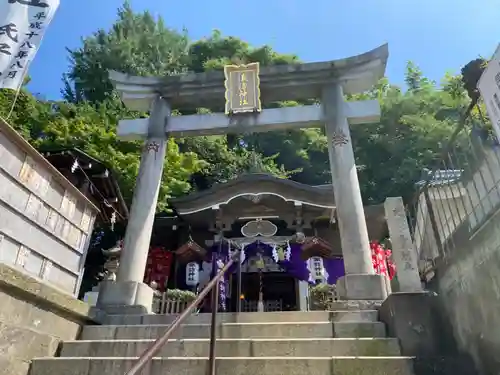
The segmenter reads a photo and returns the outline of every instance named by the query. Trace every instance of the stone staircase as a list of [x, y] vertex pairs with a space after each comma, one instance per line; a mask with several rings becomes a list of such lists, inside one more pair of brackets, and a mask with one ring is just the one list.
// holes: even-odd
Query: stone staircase
[[[401, 356], [397, 338], [387, 338], [384, 324], [378, 321], [378, 311], [366, 309], [323, 312], [302, 312], [218, 314], [217, 375], [414, 375], [412, 358]], [[32, 361], [31, 375], [123, 375], [135, 359], [165, 331], [174, 318], [166, 315], [109, 316], [110, 325], [84, 327], [80, 340], [62, 343], [59, 358], [37, 358]], [[206, 375], [209, 349], [210, 314], [198, 314], [190, 318], [140, 374], [145, 375]]]

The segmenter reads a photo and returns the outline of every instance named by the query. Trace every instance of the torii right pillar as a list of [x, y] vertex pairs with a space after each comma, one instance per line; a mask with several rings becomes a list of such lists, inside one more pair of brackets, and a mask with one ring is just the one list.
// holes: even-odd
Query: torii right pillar
[[367, 228], [350, 133], [349, 126], [345, 112], [344, 97], [341, 82], [324, 88], [322, 96], [322, 100], [328, 145], [328, 149], [341, 242], [345, 268], [345, 276], [337, 280], [337, 288], [340, 298], [346, 300], [384, 300], [387, 296], [384, 277], [375, 273], [373, 268]]

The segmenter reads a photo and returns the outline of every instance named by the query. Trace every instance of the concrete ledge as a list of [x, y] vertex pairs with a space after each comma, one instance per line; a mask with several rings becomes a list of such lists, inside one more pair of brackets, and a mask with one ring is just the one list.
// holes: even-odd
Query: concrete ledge
[[[271, 375], [276, 374], [299, 375], [478, 375], [477, 371], [459, 359], [442, 358], [384, 357], [335, 357], [304, 357], [216, 358], [216, 370], [218, 375]], [[33, 362], [31, 375], [59, 375], [76, 374], [81, 375], [124, 374], [130, 367], [136, 358], [90, 358], [70, 358], [38, 359]], [[169, 359], [155, 358], [145, 368], [141, 374], [146, 375], [205, 375], [208, 362], [207, 358], [184, 358], [174, 357]]]
[[[385, 325], [380, 322], [342, 322], [334, 323], [328, 321], [324, 322], [298, 322], [248, 323], [222, 323], [217, 328], [217, 337], [222, 338], [239, 339], [260, 338], [264, 339], [269, 338], [345, 338], [382, 338], [386, 337]], [[81, 339], [86, 340], [118, 340], [157, 339], [168, 329], [169, 325], [133, 325], [127, 326], [119, 325], [115, 326], [107, 325], [105, 326], [85, 326], [82, 332]], [[185, 324], [179, 330], [175, 331], [172, 338], [197, 339], [210, 338], [210, 324]]]
[[1, 337], [0, 342], [4, 345], [9, 345], [8, 353], [1, 353], [0, 356], [7, 354], [11, 360], [17, 360], [27, 362], [29, 363], [34, 357], [48, 356], [53, 355], [56, 351], [60, 341], [57, 337], [26, 327], [18, 327], [0, 322], [0, 327]]
[[398, 338], [401, 346], [402, 354], [405, 355], [431, 357], [440, 355], [440, 337], [441, 330], [439, 329], [435, 307], [436, 299], [435, 293], [425, 292], [417, 292], [413, 293], [394, 293], [390, 295], [382, 305], [379, 311], [381, 321], [385, 323], [387, 327], [389, 336]]
[[[217, 339], [217, 356], [222, 357], [320, 357], [345, 356], [400, 356], [400, 351], [397, 339], [379, 338], [375, 339], [369, 338], [359, 339]], [[81, 341], [63, 342], [60, 357], [138, 357], [153, 344], [154, 340], [111, 340], [107, 341]], [[180, 340], [171, 340], [162, 347], [155, 357], [159, 358], [182, 357], [209, 357], [209, 339], [182, 339]]]
[[431, 374], [446, 375], [472, 375], [479, 374], [469, 354], [458, 352], [454, 344], [453, 332], [446, 326], [450, 323], [444, 320], [439, 311], [438, 296], [433, 292], [392, 293], [382, 305], [379, 311], [380, 315], [380, 320], [386, 324], [389, 336], [397, 338], [400, 344], [402, 355], [415, 356], [414, 363], [414, 375], [427, 375]]
[[148, 314], [152, 313], [152, 308], [154, 293], [153, 289], [144, 283], [131, 281], [122, 282], [104, 281], [100, 284], [97, 308], [109, 314]]
[[[279, 312], [267, 312], [261, 313], [257, 312], [229, 313], [218, 313], [217, 318], [217, 323], [261, 323], [284, 322], [317, 322], [321, 321], [344, 322], [378, 322], [378, 310], [344, 310], [342, 311], [313, 311], [309, 312], [301, 311]], [[107, 315], [102, 324], [115, 325], [147, 325], [170, 324], [179, 316], [176, 314], [171, 314], [121, 315]], [[189, 316], [189, 318], [183, 324], [210, 324], [211, 318], [211, 313], [202, 313]]]
[[331, 305], [332, 311], [343, 310], [355, 311], [358, 310], [378, 310], [382, 304], [384, 300], [340, 300], [334, 301]]
[[82, 325], [95, 323], [88, 315], [89, 306], [70, 295], [64, 293], [16, 269], [4, 264], [0, 264], [0, 375], [26, 375], [32, 358], [43, 356], [47, 357], [55, 355], [61, 340], [73, 340], [77, 338]]
[[348, 274], [338, 279], [337, 284], [337, 290], [341, 299], [344, 300], [384, 300], [387, 296], [386, 280], [384, 276], [376, 274]]
[[[413, 375], [412, 358], [406, 357], [335, 357], [323, 358], [283, 357], [243, 358], [216, 358], [216, 375], [270, 375], [277, 374], [300, 375]], [[83, 375], [124, 374], [136, 359], [131, 358], [59, 358], [57, 359], [38, 359], [33, 362], [31, 375], [63, 375], [74, 374]], [[147, 375], [206, 375], [208, 360], [204, 358], [180, 358], [160, 359], [154, 358], [140, 374]]]
[[94, 323], [89, 314], [89, 305], [81, 301], [70, 295], [66, 294], [51, 287], [38, 280], [0, 262], [0, 290], [17, 298], [33, 304], [55, 313], [69, 320], [82, 323]]
[[0, 355], [0, 375], [15, 375], [28, 374], [31, 363], [31, 360], [25, 360], [14, 358], [10, 356], [4, 355], [6, 356]]

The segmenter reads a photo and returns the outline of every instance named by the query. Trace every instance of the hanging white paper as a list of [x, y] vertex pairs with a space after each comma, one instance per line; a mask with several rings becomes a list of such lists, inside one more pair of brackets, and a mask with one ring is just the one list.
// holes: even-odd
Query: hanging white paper
[[33, 59], [37, 52], [44, 34], [56, 11], [61, 0], [0, 0], [0, 88], [8, 88], [16, 90], [21, 86], [24, 77], [30, 63]]

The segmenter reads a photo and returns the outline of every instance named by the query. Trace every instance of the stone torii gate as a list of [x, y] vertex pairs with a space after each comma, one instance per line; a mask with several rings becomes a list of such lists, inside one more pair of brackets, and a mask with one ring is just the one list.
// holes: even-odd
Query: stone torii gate
[[[369, 52], [357, 56], [327, 62], [272, 66], [259, 69], [258, 64], [226, 67], [225, 72], [192, 73], [178, 76], [161, 77], [138, 77], [110, 71], [110, 78], [126, 106], [131, 109], [151, 112], [151, 118], [120, 120], [117, 133], [123, 139], [145, 141], [116, 283], [108, 281], [102, 285], [98, 303], [100, 307], [141, 307], [150, 312], [153, 292], [143, 281], [168, 137], [260, 132], [284, 129], [326, 126], [328, 149], [346, 274], [337, 284], [342, 298], [356, 300], [381, 300], [385, 298], [385, 280], [373, 270], [367, 230], [352, 145], [349, 126], [377, 122], [380, 116], [379, 101], [344, 102], [344, 95], [362, 92], [371, 89], [384, 74], [388, 56], [388, 46], [384, 45]], [[323, 104], [261, 110], [261, 100], [266, 103], [290, 100], [297, 101], [318, 98]], [[226, 106], [226, 113], [202, 114], [182, 116], [171, 116], [171, 108], [202, 108], [220, 109]]]

